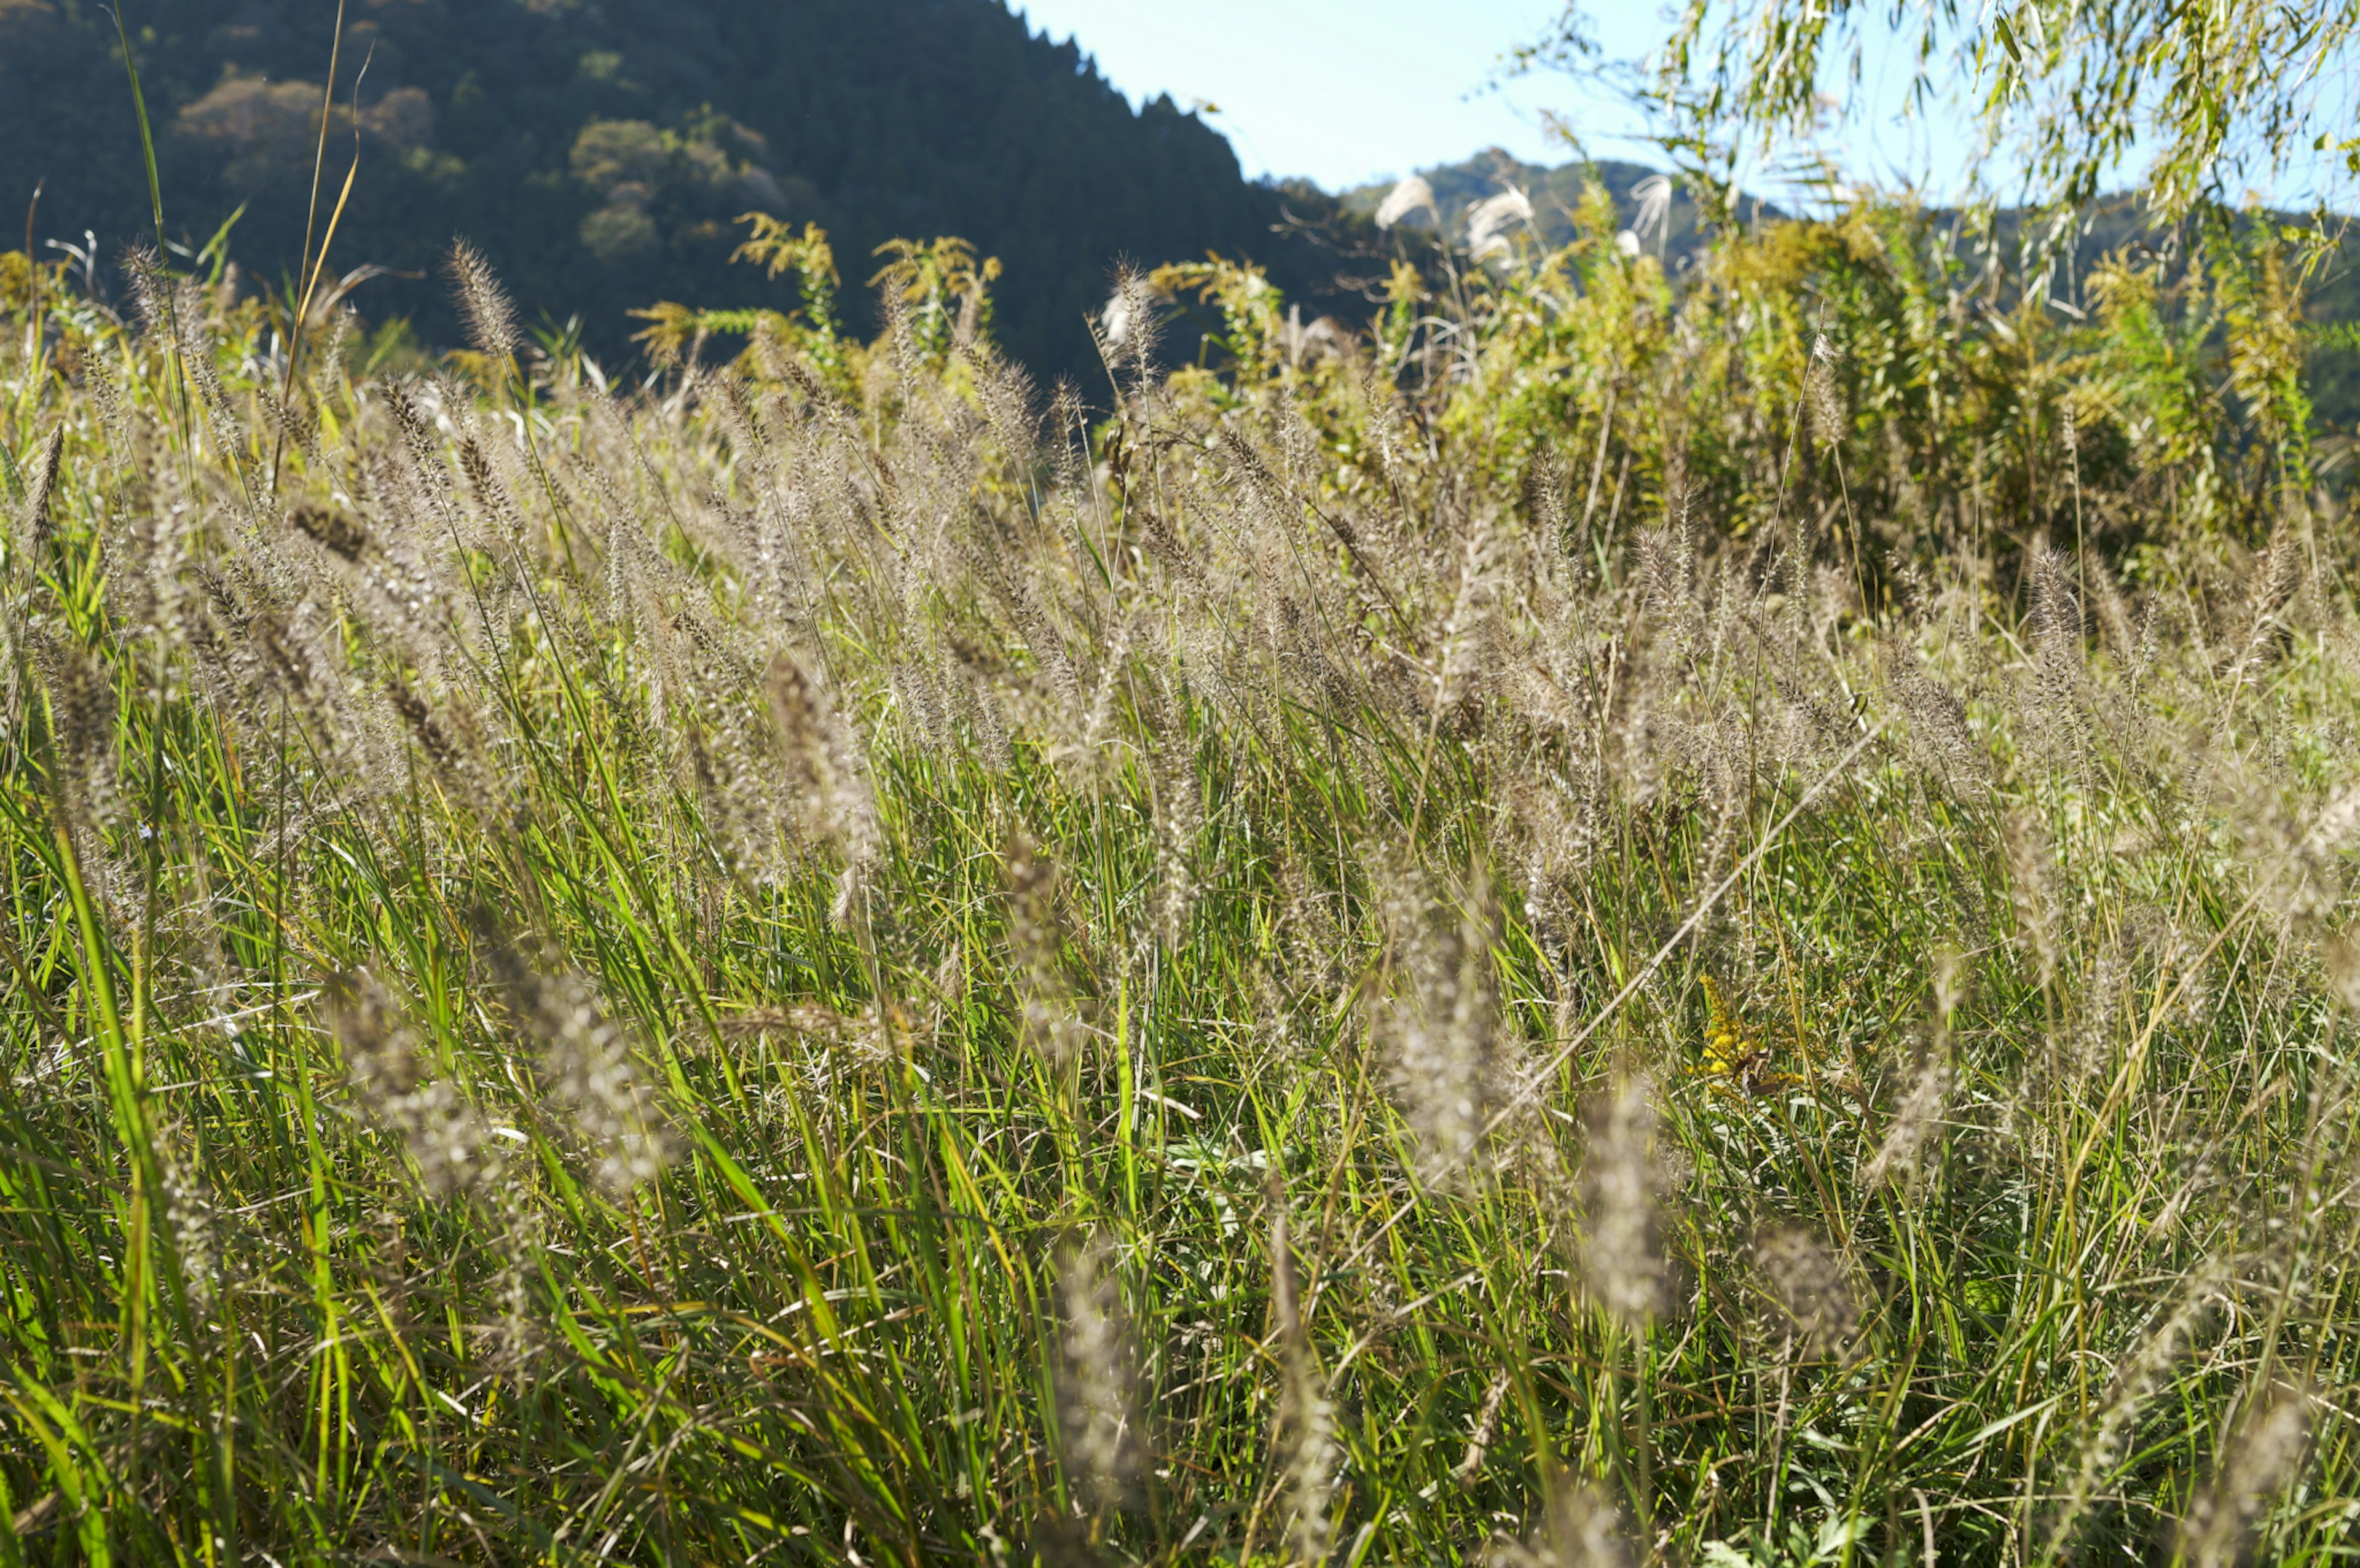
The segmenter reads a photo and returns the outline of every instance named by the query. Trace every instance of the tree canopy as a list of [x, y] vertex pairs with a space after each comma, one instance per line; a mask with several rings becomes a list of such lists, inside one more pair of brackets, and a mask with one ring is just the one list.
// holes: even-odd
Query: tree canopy
[[[1989, 150], [2009, 147], [2020, 155], [2029, 200], [2070, 209], [2092, 201], [2109, 179], [2134, 180], [2166, 215], [2177, 216], [2205, 201], [2234, 201], [2305, 160], [2360, 176], [2360, 137], [2353, 134], [2360, 82], [2349, 69], [2359, 0], [1686, 0], [1644, 91], [1670, 115], [1672, 137], [1700, 144], [1767, 146], [1811, 131], [1832, 88], [1857, 87], [1869, 45], [1891, 37], [1910, 50], [1917, 67], [1913, 108], [1942, 100], [1972, 115]], [[1564, 63], [1598, 56], [1585, 0], [1570, 0], [1557, 25], [1526, 60]]]
[[[869, 251], [895, 237], [965, 236], [1006, 268], [996, 291], [1000, 342], [1037, 371], [1089, 374], [1095, 363], [1082, 316], [1106, 300], [1111, 267], [1219, 251], [1261, 261], [1294, 296], [1314, 303], [1335, 289], [1333, 258], [1273, 229], [1333, 213], [1318, 193], [1246, 181], [1223, 137], [1164, 97], [1133, 110], [1073, 43], [1054, 43], [993, 0], [351, 0], [329, 136], [329, 201], [358, 141], [359, 174], [331, 267], [372, 263], [416, 276], [372, 280], [357, 299], [370, 315], [410, 314], [437, 342], [456, 336], [433, 266], [455, 234], [466, 236], [552, 324], [578, 315], [585, 342], [603, 354], [625, 352], [631, 308], [665, 297], [713, 304], [783, 305], [790, 287], [727, 265], [750, 210], [828, 230], [858, 284]], [[274, 286], [298, 268], [337, 6], [330, 0], [126, 0], [122, 9], [156, 127], [168, 238], [194, 249], [243, 206], [230, 250]], [[113, 19], [93, 0], [0, 0], [0, 146], [20, 203], [45, 180], [34, 238], [82, 245], [90, 230], [103, 265], [152, 229], [138, 134]]]

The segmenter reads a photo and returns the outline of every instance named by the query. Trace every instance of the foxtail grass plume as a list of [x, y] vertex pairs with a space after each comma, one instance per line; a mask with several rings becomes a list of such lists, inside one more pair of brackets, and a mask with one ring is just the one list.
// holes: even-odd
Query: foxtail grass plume
[[514, 305], [488, 262], [474, 245], [463, 240], [454, 243], [448, 256], [447, 268], [463, 320], [475, 350], [497, 363], [512, 359], [521, 343]]
[[1525, 1541], [1499, 1540], [1481, 1558], [1487, 1568], [1630, 1568], [1637, 1561], [1624, 1534], [1617, 1507], [1602, 1487], [1558, 1470], [1546, 1481], [1546, 1498], [1538, 1526]]
[[202, 1179], [172, 1146], [176, 1140], [158, 1139], [157, 1150], [165, 1204], [165, 1220], [170, 1235], [172, 1254], [190, 1305], [201, 1317], [212, 1310], [219, 1285], [218, 1212]]
[[1289, 1519], [1288, 1535], [1294, 1561], [1307, 1564], [1325, 1563], [1333, 1550], [1333, 1521], [1330, 1509], [1339, 1454], [1328, 1388], [1313, 1354], [1299, 1300], [1299, 1290], [1284, 1188], [1273, 1185], [1272, 1232], [1273, 1311], [1284, 1381], [1280, 1414], [1279, 1442]]
[[2360, 1014], [2360, 939], [2347, 931], [2332, 940], [2326, 946], [2323, 953], [2325, 973], [2332, 995], [2346, 1007]]
[[1565, 536], [1568, 524], [1565, 503], [1566, 469], [1555, 450], [1543, 449], [1527, 461], [1519, 487], [1526, 518], [1540, 539], [1560, 541]]
[[2068, 1553], [2091, 1508], [2123, 1460], [2141, 1410], [2174, 1367], [2187, 1346], [2219, 1308], [2223, 1273], [2216, 1263], [2199, 1268], [2180, 1288], [2179, 1300], [2162, 1320], [2116, 1367], [2103, 1401], [2081, 1443], [2080, 1464], [2048, 1526], [2047, 1538], [2052, 1557]]
[[2057, 875], [2046, 827], [2038, 813], [2025, 807], [2010, 811], [2003, 824], [2003, 840], [2010, 869], [2010, 893], [2016, 913], [2016, 942], [2034, 964], [2038, 984], [2045, 987], [2055, 979], [2060, 951], [2060, 921], [2053, 887]]
[[26, 564], [17, 570], [28, 576], [36, 570], [52, 531], [52, 503], [63, 465], [64, 425], [54, 426], [33, 466], [24, 505], [23, 557]]
[[2272, 531], [2253, 578], [2247, 607], [2250, 623], [2233, 670], [2241, 682], [2264, 662], [2278, 641], [2285, 624], [2283, 613], [2302, 581], [2304, 557], [2300, 532], [2291, 518], [2282, 517]]
[[1843, 400], [1835, 380], [1835, 366], [1841, 354], [1824, 334], [1815, 335], [1806, 378], [1807, 394], [1814, 436], [1820, 447], [1839, 446], [1847, 433], [1849, 421]]
[[1948, 1105], [1952, 1077], [1950, 1063], [1936, 1049], [1929, 1047], [1919, 1062], [1907, 1094], [1894, 1111], [1887, 1132], [1877, 1151], [1860, 1174], [1863, 1184], [1873, 1189], [1893, 1182], [1909, 1183], [1917, 1177], [1923, 1149], [1937, 1130]]
[[1511, 1384], [1509, 1374], [1496, 1374], [1489, 1385], [1474, 1422], [1467, 1446], [1454, 1474], [1462, 1486], [1470, 1485], [1480, 1471], [1487, 1454], [1497, 1435], [1501, 1410]]
[[2086, 763], [2090, 736], [2084, 656], [2085, 621], [2072, 561], [2060, 550], [2036, 546], [2028, 561], [2030, 604], [2029, 629], [2033, 664], [2029, 701], [2025, 704], [2040, 756], [2050, 767], [2077, 775]]
[[2311, 1397], [2306, 1389], [2275, 1383], [2248, 1400], [2238, 1432], [2223, 1455], [2211, 1484], [2197, 1497], [2181, 1525], [2180, 1543], [2182, 1559], [2195, 1568], [2230, 1568], [2245, 1560], [2259, 1519], [2301, 1471], [2309, 1444]]
[[1450, 1190], [1464, 1190], [1483, 1173], [1487, 1122], [1494, 1098], [1497, 998], [1491, 960], [1495, 916], [1484, 881], [1471, 878], [1459, 897], [1463, 906], [1454, 919], [1446, 905], [1438, 909], [1415, 874], [1403, 874], [1389, 902], [1388, 920], [1394, 929], [1394, 965], [1406, 984], [1375, 1021], [1381, 1037], [1388, 1042], [1396, 1090], [1415, 1140], [1420, 1181]]
[[619, 1196], [656, 1177], [672, 1159], [672, 1140], [628, 1051], [625, 1031], [606, 1018], [583, 976], [568, 971], [537, 977], [535, 1016], [548, 1047], [542, 1062], [556, 1104], [569, 1114], [577, 1134], [596, 1156], [592, 1174], [608, 1194]]
[[489, 918], [478, 915], [477, 927], [490, 967], [501, 984], [507, 1007], [527, 1033], [541, 1045], [540, 1074], [553, 1107], [563, 1115], [575, 1144], [586, 1154], [594, 1181], [610, 1196], [620, 1198], [658, 1176], [672, 1158], [672, 1140], [653, 1094], [643, 1082], [631, 1056], [627, 1030], [608, 1018], [589, 981], [568, 965], [551, 957], [536, 964], [519, 952], [514, 940], [504, 940]]
[[484, 1119], [448, 1080], [430, 1076], [417, 1040], [399, 1005], [374, 975], [362, 968], [331, 976], [324, 987], [331, 1029], [344, 1055], [347, 1078], [358, 1105], [370, 1121], [399, 1137], [415, 1168], [420, 1187], [431, 1197], [445, 1197], [472, 1188], [497, 1174], [501, 1163]]
[[835, 843], [845, 860], [835, 916], [840, 924], [851, 922], [858, 895], [882, 850], [882, 839], [865, 758], [857, 735], [842, 720], [824, 690], [793, 657], [782, 652], [772, 659], [766, 679], [766, 689], [792, 789], [803, 811], [805, 829]]
[[1067, 1472], [1097, 1505], [1119, 1506], [1128, 1498], [1135, 1484], [1144, 1449], [1137, 1401], [1138, 1369], [1127, 1328], [1111, 1247], [1101, 1236], [1067, 1245], [1058, 1263], [1057, 1297], [1063, 1319], [1056, 1397]]
[[1643, 1074], [1630, 1073], [1590, 1108], [1589, 1145], [1583, 1160], [1582, 1182], [1585, 1222], [1580, 1261], [1583, 1283], [1589, 1297], [1630, 1332], [1644, 1332], [1663, 1308], [1667, 1269], [1660, 1249], [1655, 1155], [1652, 1146], [1656, 1120], [1652, 1083]]
[[1196, 866], [1196, 844], [1204, 822], [1203, 791], [1193, 760], [1175, 746], [1154, 770], [1154, 818], [1156, 850], [1155, 918], [1157, 938], [1167, 952], [1177, 950], [1184, 940], [1200, 893]]
[[1024, 1039], [1054, 1066], [1069, 1065], [1082, 1047], [1084, 1032], [1065, 973], [1065, 932], [1057, 907], [1058, 875], [1054, 862], [1021, 825], [1010, 835], [1001, 861], [1009, 898], [1008, 941], [1020, 990], [1021, 1027]]
[[1924, 1148], [1935, 1136], [1948, 1106], [1954, 1073], [1950, 1058], [1951, 1016], [1959, 1001], [1959, 976], [1962, 963], [1955, 953], [1945, 952], [1936, 961], [1931, 1031], [1906, 1095], [1895, 1110], [1885, 1136], [1874, 1156], [1861, 1171], [1861, 1182], [1873, 1190], [1892, 1182], [1915, 1182]]
[[498, 1269], [493, 1289], [501, 1314], [488, 1333], [496, 1368], [520, 1386], [527, 1382], [547, 1346], [549, 1336], [544, 1316], [535, 1300], [534, 1287], [545, 1248], [541, 1217], [519, 1188], [504, 1185], [492, 1189], [491, 1205], [500, 1225], [495, 1245]]
[[1798, 1227], [1782, 1225], [1766, 1227], [1755, 1237], [1754, 1264], [1784, 1317], [1783, 1330], [1808, 1356], [1843, 1353], [1851, 1345], [1859, 1325], [1859, 1307], [1844, 1267], [1812, 1234]]

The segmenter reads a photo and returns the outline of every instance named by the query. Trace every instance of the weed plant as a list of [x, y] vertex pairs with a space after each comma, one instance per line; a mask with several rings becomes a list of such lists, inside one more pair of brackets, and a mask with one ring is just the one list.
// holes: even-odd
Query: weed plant
[[[2346, 846], [2360, 829], [2350, 528], [2284, 452], [2238, 434], [2162, 332], [2120, 332], [2212, 419], [2149, 461], [2130, 404], [2059, 424], [2037, 397], [1881, 409], [1857, 393], [1862, 338], [1769, 262], [1871, 231], [1801, 227], [1681, 286], [1593, 234], [1589, 251], [1398, 278], [1373, 343], [1304, 322], [1242, 268], [1128, 278], [1101, 321], [1113, 408], [1032, 387], [990, 347], [972, 254], [908, 246], [875, 344], [749, 315], [748, 354], [617, 387], [583, 359], [530, 354], [495, 278], [459, 256], [473, 354], [424, 376], [356, 374], [347, 317], [293, 371], [257, 302], [137, 258], [131, 322], [10, 257], [0, 362], [9, 453], [0, 784], [0, 1562], [1778, 1563], [2325, 1561], [2348, 1549], [2360, 1469], [2345, 1412], [2360, 1363]], [[1162, 369], [1153, 330], [1186, 290], [1225, 310], [1227, 369]], [[1928, 353], [1997, 340], [1964, 305], [1958, 323], [1888, 322]], [[2038, 456], [2038, 495], [2010, 493], [1978, 450]], [[1865, 486], [1855, 454], [1916, 430], [1949, 442], [1902, 449]]]

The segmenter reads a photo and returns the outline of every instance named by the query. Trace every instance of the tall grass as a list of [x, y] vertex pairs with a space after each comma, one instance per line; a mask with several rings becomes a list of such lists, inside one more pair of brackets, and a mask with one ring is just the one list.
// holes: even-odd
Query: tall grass
[[[470, 374], [355, 379], [341, 327], [293, 379], [253, 303], [146, 268], [144, 329], [43, 278], [58, 344], [0, 333], [10, 409], [0, 1020], [0, 1562], [1979, 1563], [2325, 1561], [2348, 1541], [2360, 1472], [2344, 1409], [2359, 1365], [2346, 887], [2359, 643], [2341, 513], [2294, 490], [2267, 541], [2156, 529], [2136, 582], [1952, 507], [1844, 521], [1841, 421], [1790, 383], [1762, 393], [1745, 528], [1654, 458], [1659, 394], [1631, 384], [1597, 420], [1485, 429], [1465, 391], [1513, 354], [1400, 313], [1373, 351], [1312, 337], [1231, 273], [1192, 274], [1273, 346], [1227, 378], [1154, 366], [1152, 292], [1131, 280], [1110, 417], [1030, 387], [976, 330], [887, 290], [887, 336], [807, 365], [793, 334], [759, 324], [747, 361], [614, 389], [581, 362], [523, 359], [497, 283], [463, 256]], [[1434, 390], [1398, 390], [1413, 343]]]

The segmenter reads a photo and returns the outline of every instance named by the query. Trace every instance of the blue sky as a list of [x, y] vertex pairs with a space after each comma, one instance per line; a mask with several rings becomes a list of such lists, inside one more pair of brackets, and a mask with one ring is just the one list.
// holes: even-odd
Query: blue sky
[[[1076, 40], [1133, 103], [1167, 92], [1180, 103], [1210, 103], [1206, 119], [1227, 135], [1248, 175], [1306, 176], [1331, 191], [1459, 158], [1495, 144], [1532, 162], [1562, 162], [1572, 155], [1545, 129], [1544, 112], [1554, 112], [1577, 127], [1592, 155], [1647, 160], [1638, 123], [1623, 106], [1567, 77], [1545, 73], [1491, 86], [1504, 55], [1544, 36], [1563, 10], [1563, 0], [1010, 0], [1038, 30]], [[1854, 114], [1832, 132], [1828, 146], [1850, 178], [1888, 186], [1910, 182], [1936, 201], [1961, 195], [1974, 146], [1972, 128], [1953, 113], [1907, 122], [1897, 112], [1915, 79], [1908, 49], [1870, 47]], [[1672, 27], [1664, 0], [1585, 0], [1593, 29], [1608, 56], [1637, 60], [1662, 43]], [[2320, 169], [2281, 175], [2277, 197], [2299, 206], [2345, 182]], [[1774, 194], [1781, 182], [1757, 173], [1746, 184]], [[2015, 193], [2005, 177], [1990, 181], [2004, 196]]]
[[1035, 29], [1075, 39], [1133, 102], [1167, 91], [1182, 104], [1208, 100], [1220, 110], [1206, 118], [1229, 136], [1248, 175], [1306, 176], [1330, 190], [1456, 158], [1494, 144], [1534, 161], [1560, 162], [1567, 155], [1540, 129], [1538, 109], [1566, 106], [1564, 83], [1537, 80], [1512, 84], [1504, 93], [1480, 92], [1503, 52], [1542, 35], [1561, 6], [1549, 0], [1016, 0]]
[[[1497, 145], [1530, 161], [1557, 163], [1570, 156], [1545, 129], [1544, 111], [1554, 111], [1576, 126], [1597, 156], [1644, 156], [1631, 137], [1639, 125], [1622, 107], [1560, 75], [1543, 73], [1489, 88], [1504, 55], [1544, 36], [1564, 7], [1558, 0], [1016, 0], [1035, 29], [1075, 39], [1134, 103], [1165, 91], [1184, 105], [1202, 100], [1218, 107], [1206, 118], [1228, 135], [1248, 175], [1306, 176], [1330, 190], [1397, 175]], [[1966, 134], [1897, 126], [1889, 114], [1866, 116], [1843, 133], [1841, 149], [1854, 173], [1885, 180], [1930, 175], [1937, 189], [1955, 180], [1965, 161]], [[1635, 59], [1659, 44], [1671, 28], [1659, 0], [1591, 1], [1591, 22], [1608, 55]], [[1865, 84], [1875, 101], [1896, 103], [1909, 79], [1872, 61]]]

